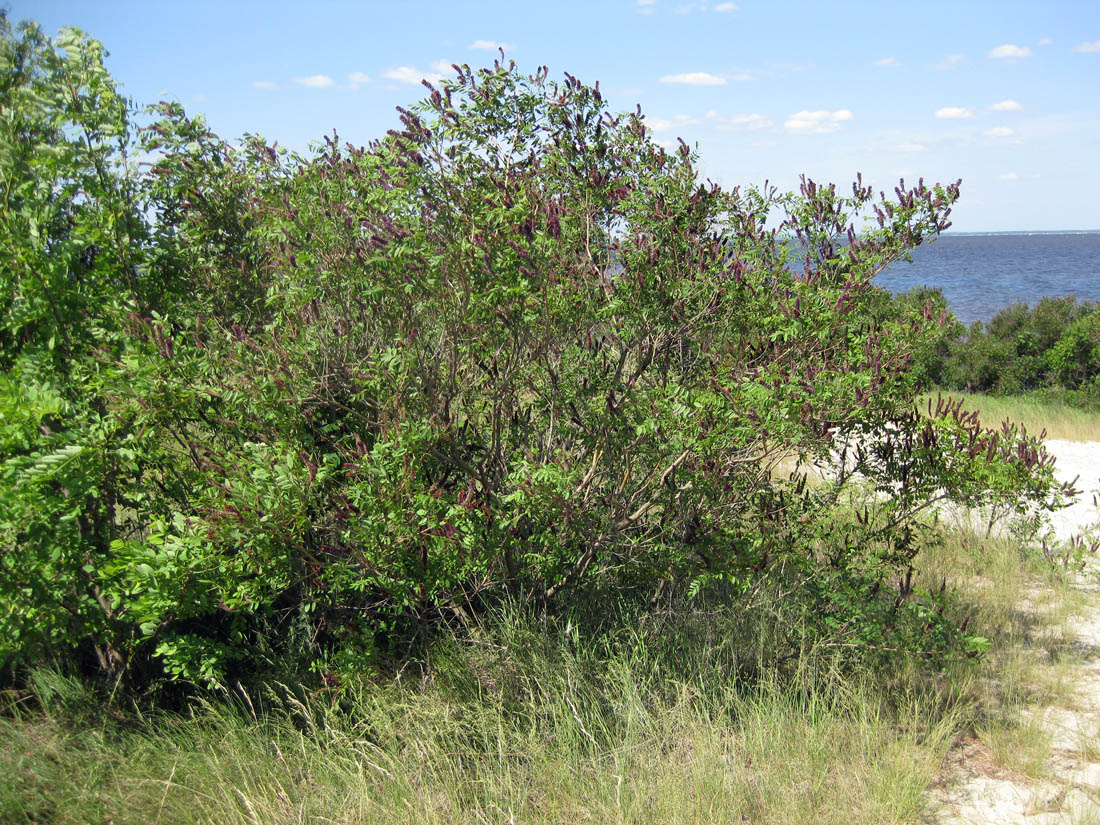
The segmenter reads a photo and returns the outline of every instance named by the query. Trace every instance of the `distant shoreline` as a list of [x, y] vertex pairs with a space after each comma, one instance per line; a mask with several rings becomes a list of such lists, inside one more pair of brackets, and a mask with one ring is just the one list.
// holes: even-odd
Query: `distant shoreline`
[[1019, 236], [1042, 235], [1085, 235], [1100, 234], [1100, 229], [1090, 229], [1088, 230], [1021, 230], [999, 231], [947, 231], [940, 234], [944, 236], [960, 237], [965, 236]]

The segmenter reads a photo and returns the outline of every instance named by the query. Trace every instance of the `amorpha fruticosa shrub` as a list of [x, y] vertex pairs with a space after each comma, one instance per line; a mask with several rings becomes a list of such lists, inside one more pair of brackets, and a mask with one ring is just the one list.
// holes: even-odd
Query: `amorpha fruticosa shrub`
[[[8, 227], [5, 243], [57, 270], [45, 286], [31, 264], [6, 270], [4, 367], [2, 634], [9, 663], [80, 649], [115, 679], [140, 672], [214, 683], [282, 661], [320, 670], [352, 666], [378, 642], [508, 590], [547, 607], [617, 589], [695, 592], [712, 580], [728, 582], [732, 598], [776, 581], [815, 618], [806, 632], [847, 632], [870, 642], [909, 627], [904, 643], [927, 648], [941, 644], [936, 621], [905, 622], [920, 515], [939, 500], [1050, 504], [1058, 497], [1039, 444], [1012, 431], [993, 436], [949, 404], [927, 420], [914, 414], [911, 361], [939, 341], [944, 318], [918, 302], [884, 315], [873, 275], [944, 228], [959, 186], [905, 188], [878, 197], [858, 180], [849, 194], [806, 180], [796, 193], [728, 189], [700, 180], [689, 146], [668, 152], [653, 141], [641, 114], [612, 115], [597, 88], [499, 64], [476, 72], [466, 67], [400, 116], [400, 126], [366, 148], [344, 145], [334, 136], [309, 157], [286, 155], [254, 138], [234, 150], [173, 105], [158, 106], [139, 140], [155, 160], [146, 172], [74, 148], [63, 164], [34, 157], [15, 174], [59, 181], [101, 171], [80, 195], [41, 187], [37, 209], [59, 218], [51, 236]], [[6, 91], [16, 108], [55, 118], [39, 139], [54, 141], [84, 114], [61, 99], [11, 96], [20, 83], [62, 89], [99, 60], [87, 41], [71, 35], [67, 48], [92, 58], [60, 64], [53, 45], [6, 34], [5, 49], [34, 51], [42, 63]], [[838, 481], [816, 487], [771, 472], [780, 458], [831, 461], [839, 449], [845, 457]], [[129, 113], [123, 106], [96, 139], [130, 145]], [[853, 509], [845, 491], [853, 485], [882, 494]], [[69, 277], [91, 257], [100, 281]], [[62, 327], [66, 358], [51, 360]], [[16, 311], [33, 293], [37, 315]], [[30, 208], [9, 195], [8, 211]], [[79, 320], [54, 324], [61, 309]], [[119, 215], [136, 227], [118, 234]]]

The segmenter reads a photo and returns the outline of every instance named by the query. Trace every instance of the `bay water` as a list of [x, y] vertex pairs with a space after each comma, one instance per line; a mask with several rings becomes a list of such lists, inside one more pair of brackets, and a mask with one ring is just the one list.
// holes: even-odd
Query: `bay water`
[[997, 312], [1017, 302], [1035, 305], [1041, 298], [1074, 295], [1081, 301], [1100, 302], [1100, 232], [993, 233], [989, 234], [950, 233], [913, 251], [912, 263], [897, 262], [874, 279], [877, 284], [893, 292], [904, 292], [916, 286], [928, 286], [941, 288], [951, 310], [965, 324], [990, 320]]

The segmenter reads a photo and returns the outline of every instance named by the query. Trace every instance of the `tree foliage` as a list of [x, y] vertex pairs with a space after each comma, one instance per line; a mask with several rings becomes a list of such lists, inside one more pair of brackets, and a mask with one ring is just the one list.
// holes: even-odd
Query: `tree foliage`
[[1095, 407], [1100, 401], [1100, 313], [1094, 304], [1067, 296], [1042, 298], [1034, 307], [1018, 303], [1001, 311], [988, 322], [976, 322], [967, 329], [960, 325], [925, 358], [925, 374], [930, 383], [947, 390], [1001, 394], [1021, 394], [1035, 391], [1060, 395], [1078, 406]]
[[[920, 650], [953, 644], [930, 594], [913, 594], [906, 573], [921, 540], [921, 516], [940, 500], [1054, 506], [1060, 494], [1039, 443], [1012, 430], [994, 434], [950, 403], [923, 419], [914, 412], [915, 364], [943, 339], [946, 317], [926, 301], [884, 313], [874, 274], [944, 228], [959, 185], [898, 187], [889, 198], [856, 181], [849, 194], [805, 179], [798, 193], [729, 189], [700, 181], [690, 147], [668, 152], [653, 142], [641, 114], [612, 115], [596, 87], [502, 64], [457, 75], [400, 115], [400, 126], [367, 147], [344, 146], [334, 134], [308, 158], [288, 154], [253, 137], [234, 149], [172, 103], [153, 106], [140, 130], [103, 68], [100, 45], [73, 31], [51, 42], [32, 26], [13, 32], [4, 19], [3, 132], [4, 254], [0, 418], [1, 659], [15, 666], [71, 654], [115, 680], [167, 677], [215, 685], [277, 665], [335, 674], [368, 662], [378, 649], [449, 616], [468, 616], [506, 590], [548, 608], [621, 589], [661, 596], [722, 581], [748, 610], [761, 587], [779, 587], [806, 616], [805, 633], [844, 633], [869, 644], [895, 637]], [[774, 472], [790, 456], [839, 467], [833, 481], [816, 486]]]

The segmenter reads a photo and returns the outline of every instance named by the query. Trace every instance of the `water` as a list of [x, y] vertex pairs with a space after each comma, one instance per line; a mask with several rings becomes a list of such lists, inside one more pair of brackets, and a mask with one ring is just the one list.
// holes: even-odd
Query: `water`
[[961, 322], [988, 321], [999, 311], [1019, 301], [1035, 305], [1042, 297], [1075, 294], [1080, 301], [1100, 301], [1100, 232], [1082, 233], [1032, 233], [948, 234], [913, 251], [913, 264], [902, 262], [893, 265], [874, 280], [877, 284], [894, 292], [903, 292], [915, 286], [925, 285], [941, 288], [951, 309]]

